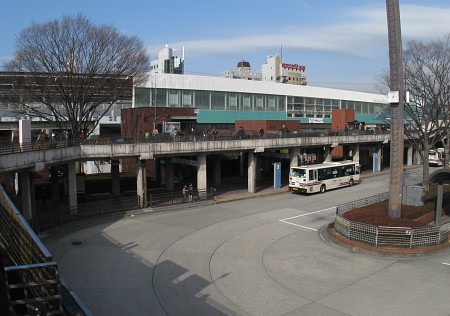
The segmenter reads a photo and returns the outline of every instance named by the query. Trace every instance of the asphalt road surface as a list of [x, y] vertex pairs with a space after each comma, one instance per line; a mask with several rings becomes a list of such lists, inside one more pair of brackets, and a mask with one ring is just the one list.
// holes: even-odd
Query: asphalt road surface
[[[62, 228], [43, 240], [59, 263], [61, 275], [95, 315], [337, 315], [450, 315], [450, 250], [418, 257], [404, 257], [368, 254], [339, 246], [322, 238], [323, 228], [333, 220], [336, 205], [388, 191], [388, 174], [365, 178], [362, 184], [310, 196], [287, 193], [212, 205], [115, 219], [97, 219]], [[421, 169], [405, 172], [405, 181], [410, 184], [419, 183]]]

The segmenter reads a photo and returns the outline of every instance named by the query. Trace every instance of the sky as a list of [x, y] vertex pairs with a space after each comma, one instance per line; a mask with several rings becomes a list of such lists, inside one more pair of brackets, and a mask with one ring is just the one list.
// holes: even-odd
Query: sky
[[[389, 68], [386, 11], [386, 0], [229, 0], [225, 1], [205, 0], [182, 0], [160, 1], [138, 0], [130, 1], [114, 0], [1, 0], [0, 23], [0, 67], [14, 56], [15, 42], [21, 31], [35, 23], [39, 24], [82, 13], [94, 24], [106, 24], [115, 27], [121, 34], [136, 36], [142, 40], [153, 60], [166, 44], [173, 49], [185, 48], [185, 74], [217, 76], [223, 71], [235, 69], [240, 59], [249, 61], [254, 72], [261, 72], [261, 65], [266, 63], [268, 55], [282, 54], [284, 63], [306, 66], [308, 85], [328, 87], [368, 92], [380, 92], [376, 87], [377, 79]], [[403, 47], [411, 40], [432, 41], [442, 39], [450, 33], [450, 0], [400, 0], [400, 7]], [[182, 54], [175, 50], [173, 54]]]

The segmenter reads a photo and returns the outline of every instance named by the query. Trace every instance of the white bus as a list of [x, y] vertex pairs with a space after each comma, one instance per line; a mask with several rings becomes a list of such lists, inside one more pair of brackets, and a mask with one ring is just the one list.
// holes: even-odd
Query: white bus
[[443, 158], [444, 148], [437, 148], [437, 150], [433, 150], [433, 149], [429, 151], [429, 156], [428, 154], [429, 162], [429, 166], [434, 166], [439, 167], [444, 165], [443, 160], [444, 160]]
[[346, 186], [351, 186], [360, 183], [360, 166], [358, 162], [350, 161], [343, 161], [339, 162], [333, 162], [295, 167], [291, 167], [289, 177], [289, 191], [297, 191], [305, 193], [312, 193], [319, 192], [324, 193], [325, 191]]

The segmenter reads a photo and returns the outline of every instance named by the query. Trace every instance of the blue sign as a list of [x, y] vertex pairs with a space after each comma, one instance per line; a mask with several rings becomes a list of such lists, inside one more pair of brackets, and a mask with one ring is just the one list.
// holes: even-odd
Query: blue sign
[[274, 168], [274, 188], [277, 189], [281, 188], [281, 164], [280, 162], [276, 162], [273, 164]]

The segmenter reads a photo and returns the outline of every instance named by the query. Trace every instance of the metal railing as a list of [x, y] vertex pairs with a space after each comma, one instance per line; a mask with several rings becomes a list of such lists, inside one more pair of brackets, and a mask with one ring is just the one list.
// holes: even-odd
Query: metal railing
[[148, 194], [148, 206], [153, 208], [184, 204], [191, 203], [213, 200], [215, 196], [216, 192], [216, 188], [209, 188], [202, 190], [194, 190], [193, 192], [184, 194], [181, 192], [173, 192], [153, 194]]
[[118, 213], [123, 213], [127, 211], [139, 209], [141, 204], [141, 200], [139, 196], [133, 196], [129, 197], [114, 198], [90, 203], [80, 204], [75, 208], [65, 208], [56, 210], [52, 210], [38, 215], [38, 219], [41, 231], [45, 231], [58, 226], [74, 222], [83, 219], [102, 215]]
[[11, 154], [33, 151], [37, 151], [71, 147], [83, 145], [95, 145], [116, 144], [118, 143], [129, 144], [150, 142], [153, 143], [178, 142], [207, 141], [224, 141], [237, 140], [260, 139], [291, 138], [316, 137], [335, 136], [379, 135], [380, 134], [388, 134], [390, 131], [380, 131], [375, 133], [370, 131], [360, 130], [349, 130], [348, 132], [331, 130], [314, 130], [310, 129], [287, 133], [280, 137], [276, 132], [267, 132], [262, 137], [255, 133], [246, 133], [244, 137], [241, 137], [235, 133], [231, 132], [226, 134], [213, 136], [210, 132], [206, 137], [200, 134], [196, 135], [178, 135], [174, 137], [168, 134], [158, 134], [157, 136], [141, 137], [109, 137], [93, 136], [84, 140], [79, 139], [77, 140], [48, 140], [22, 143], [0, 141], [0, 155]]
[[334, 224], [334, 229], [339, 233], [348, 239], [379, 247], [389, 247], [412, 248], [426, 246], [436, 245], [448, 240], [448, 234], [450, 231], [450, 223], [439, 226], [419, 227], [397, 227], [377, 226], [353, 221], [344, 217], [343, 214], [351, 209], [361, 207], [388, 199], [388, 193], [384, 193], [379, 195], [374, 196], [337, 206]]
[[46, 313], [51, 313], [55, 315], [62, 314], [63, 310], [61, 300], [61, 293], [57, 263], [53, 261], [52, 256], [36, 235], [27, 222], [11, 201], [2, 186], [0, 184], [0, 245], [8, 255], [14, 266], [6, 266], [4, 269], [6, 285], [6, 291], [11, 313], [14, 315], [24, 315], [28, 314], [27, 309], [32, 308], [39, 310], [45, 309]]

